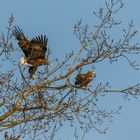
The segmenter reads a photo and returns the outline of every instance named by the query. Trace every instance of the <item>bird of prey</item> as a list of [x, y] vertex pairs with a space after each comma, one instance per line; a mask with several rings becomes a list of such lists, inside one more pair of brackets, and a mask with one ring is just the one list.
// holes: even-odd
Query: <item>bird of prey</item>
[[21, 57], [20, 62], [22, 64], [30, 68], [29, 69], [30, 78], [32, 78], [32, 77], [35, 73], [39, 65], [40, 66], [44, 65], [48, 65], [52, 66], [53, 64], [47, 60], [46, 60], [45, 56], [47, 49], [48, 37], [47, 39], [46, 35], [42, 36], [44, 35], [37, 36], [34, 38], [30, 40], [27, 39], [24, 34], [22, 30], [18, 27], [14, 27], [13, 32], [13, 34], [18, 41], [19, 47], [21, 48], [25, 55], [24, 57]]
[[81, 88], [82, 87], [86, 87], [88, 84], [89, 83], [93, 80], [93, 76], [97, 73], [93, 71], [90, 71], [85, 74], [78, 74], [75, 79], [76, 81], [75, 80], [75, 85], [77, 85], [77, 87]]

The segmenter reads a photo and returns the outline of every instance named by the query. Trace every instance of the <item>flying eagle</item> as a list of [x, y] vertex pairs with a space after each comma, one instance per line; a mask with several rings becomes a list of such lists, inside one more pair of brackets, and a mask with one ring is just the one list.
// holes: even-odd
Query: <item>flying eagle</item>
[[28, 40], [25, 36], [22, 30], [18, 27], [14, 27], [13, 32], [13, 34], [18, 41], [19, 47], [21, 48], [25, 55], [24, 57], [21, 57], [20, 62], [22, 64], [30, 68], [29, 69], [30, 78], [32, 78], [32, 77], [36, 71], [38, 67], [39, 66], [44, 65], [48, 65], [52, 66], [53, 64], [47, 60], [45, 58], [45, 54], [47, 50], [48, 37], [47, 39], [46, 35], [37, 36], [31, 40]]
[[88, 84], [89, 83], [93, 80], [93, 75], [94, 75], [97, 73], [93, 71], [90, 71], [85, 74], [78, 74], [75, 79], [76, 79], [75, 84], [76, 85], [80, 88], [85, 86], [85, 88]]

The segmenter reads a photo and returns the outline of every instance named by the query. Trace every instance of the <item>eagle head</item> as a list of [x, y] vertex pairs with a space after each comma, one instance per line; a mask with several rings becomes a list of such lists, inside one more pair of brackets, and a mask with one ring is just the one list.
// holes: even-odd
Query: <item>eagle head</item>
[[20, 64], [27, 66], [30, 66], [28, 67], [33, 66], [31, 64], [27, 63], [27, 58], [25, 57], [21, 57], [20, 60]]
[[27, 61], [25, 57], [21, 57], [20, 60], [20, 64], [21, 64], [25, 65], [23, 64], [27, 63]]
[[96, 72], [94, 71], [89, 71], [87, 74], [87, 75], [96, 77]]
[[97, 73], [94, 71], [88, 71], [88, 73], [86, 74], [91, 75], [95, 75]]

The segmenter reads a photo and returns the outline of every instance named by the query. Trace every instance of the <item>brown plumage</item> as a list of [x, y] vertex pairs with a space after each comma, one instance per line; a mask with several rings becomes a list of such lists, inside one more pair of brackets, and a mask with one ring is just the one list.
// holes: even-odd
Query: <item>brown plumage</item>
[[21, 48], [25, 55], [25, 57], [23, 57], [20, 59], [20, 63], [24, 65], [29, 67], [30, 78], [31, 77], [32, 77], [36, 71], [38, 66], [44, 65], [48, 65], [52, 66], [53, 64], [47, 60], [46, 61], [45, 56], [47, 49], [48, 38], [44, 35], [38, 36], [32, 39], [33, 40], [28, 40], [25, 36], [23, 32], [19, 27], [15, 27], [13, 31], [13, 35], [15, 36], [18, 41], [19, 47]]
[[86, 87], [88, 84], [89, 83], [93, 80], [93, 75], [97, 74], [93, 71], [89, 71], [88, 73], [84, 74], [78, 74], [75, 79], [76, 79], [75, 84], [76, 85], [81, 88], [81, 87], [85, 87], [84, 86]]

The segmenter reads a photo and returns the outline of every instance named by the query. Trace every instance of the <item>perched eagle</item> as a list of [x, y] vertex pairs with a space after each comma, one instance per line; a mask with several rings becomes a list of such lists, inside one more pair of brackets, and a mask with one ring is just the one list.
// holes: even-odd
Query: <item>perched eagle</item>
[[76, 85], [79, 87], [80, 87], [80, 88], [85, 86], [85, 88], [88, 84], [89, 83], [93, 80], [93, 75], [94, 75], [97, 73], [93, 71], [90, 71], [85, 74], [78, 74], [75, 79], [76, 79], [75, 84]]
[[38, 36], [32, 39], [33, 40], [28, 40], [25, 36], [22, 30], [18, 27], [14, 27], [13, 32], [13, 34], [18, 41], [19, 47], [21, 48], [25, 55], [24, 57], [21, 57], [20, 62], [22, 64], [29, 67], [29, 71], [30, 77], [32, 77], [36, 71], [38, 66], [44, 65], [48, 65], [52, 66], [53, 64], [47, 60], [45, 58], [45, 54], [47, 50], [47, 48], [48, 38], [44, 35]]

